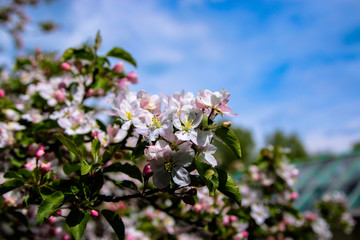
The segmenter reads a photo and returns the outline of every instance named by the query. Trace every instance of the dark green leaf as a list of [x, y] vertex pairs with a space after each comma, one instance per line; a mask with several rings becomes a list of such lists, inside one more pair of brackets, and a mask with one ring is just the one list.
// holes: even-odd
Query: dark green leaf
[[132, 153], [131, 158], [132, 161], [144, 155], [144, 151], [146, 147], [149, 144], [146, 142], [141, 142], [141, 143], [137, 145], [134, 149]]
[[122, 172], [133, 178], [137, 179], [142, 182], [142, 173], [137, 166], [126, 163], [123, 164], [119, 162], [116, 162], [107, 167], [105, 167], [103, 171], [104, 173], [109, 172]]
[[48, 119], [43, 121], [42, 121], [34, 125], [34, 127], [32, 129], [32, 133], [36, 133], [42, 131], [47, 131], [51, 129], [59, 128], [59, 126], [56, 120]]
[[96, 163], [97, 162], [98, 162], [100, 154], [100, 141], [98, 139], [94, 139], [92, 142], [91, 147], [93, 157]]
[[130, 63], [134, 66], [137, 67], [136, 61], [133, 58], [130, 54], [123, 49], [119, 47], [115, 47], [107, 53], [107, 56], [113, 57], [121, 59]]
[[200, 175], [200, 176], [203, 181], [207, 186], [209, 190], [209, 194], [210, 196], [214, 196], [215, 192], [218, 187], [219, 183], [218, 178], [218, 174], [215, 168], [208, 164], [200, 161], [199, 159], [195, 158], [195, 166]]
[[62, 192], [58, 191], [56, 192], [55, 192], [49, 196], [44, 200], [43, 200], [39, 206], [37, 214], [37, 222], [39, 226], [44, 222], [44, 220], [51, 216], [54, 213], [62, 206], [64, 200], [64, 196]]
[[102, 157], [104, 163], [108, 162], [113, 156], [119, 148], [121, 144], [120, 142], [119, 144], [117, 144], [113, 146], [110, 147], [110, 149], [105, 151]]
[[86, 228], [87, 224], [90, 219], [90, 214], [86, 212], [83, 212], [78, 209], [73, 209], [69, 214], [66, 219], [66, 222], [70, 228], [71, 231], [73, 235], [76, 240], [80, 240], [82, 237]]
[[102, 214], [109, 223], [114, 230], [119, 240], [121, 240], [125, 239], [125, 227], [123, 222], [120, 216], [116, 213], [112, 211], [106, 209], [101, 211]]
[[24, 185], [24, 182], [18, 179], [15, 178], [13, 179], [8, 180], [0, 185], [0, 195], [4, 195], [3, 194], [15, 189]]
[[84, 47], [84, 48], [77, 49], [71, 48], [68, 49], [63, 53], [62, 60], [64, 62], [70, 59], [80, 59], [92, 61], [94, 58], [94, 53], [90, 50], [92, 49], [88, 48]]
[[65, 163], [63, 166], [63, 170], [66, 175], [70, 175], [72, 173], [81, 169], [81, 165], [78, 163]]
[[241, 208], [241, 195], [239, 191], [238, 187], [235, 181], [227, 172], [223, 170], [218, 168], [217, 170], [219, 177], [219, 183], [218, 190], [231, 199], [233, 199]]
[[24, 169], [19, 169], [21, 170], [13, 171], [9, 171], [4, 174], [4, 178], [15, 178], [25, 180], [25, 181], [32, 177], [33, 175], [32, 173]]
[[81, 160], [84, 158], [82, 153], [79, 148], [73, 141], [68, 138], [64, 136], [59, 134], [55, 134], [55, 137], [65, 145], [69, 151], [70, 152], [72, 152], [74, 154]]
[[134, 182], [128, 180], [124, 180], [122, 181], [116, 182], [116, 185], [121, 188], [127, 188], [129, 189], [138, 191], [138, 187], [137, 186]]
[[234, 153], [238, 158], [241, 158], [241, 153], [240, 144], [238, 139], [234, 132], [230, 129], [226, 127], [220, 126], [222, 127], [217, 128], [215, 132], [216, 136], [225, 143], [225, 145], [229, 147]]

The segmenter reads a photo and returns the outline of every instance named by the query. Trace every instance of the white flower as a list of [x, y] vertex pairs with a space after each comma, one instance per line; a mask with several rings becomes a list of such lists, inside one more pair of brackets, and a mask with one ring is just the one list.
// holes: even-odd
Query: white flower
[[166, 188], [170, 183], [171, 177], [175, 183], [181, 187], [186, 186], [190, 184], [190, 177], [188, 171], [184, 168], [190, 166], [191, 163], [195, 154], [193, 149], [191, 147], [192, 144], [190, 142], [186, 142], [178, 146], [177, 151], [172, 151], [169, 145], [163, 140], [159, 140], [154, 147], [149, 147], [147, 152], [147, 156], [153, 157], [150, 161], [150, 165], [152, 170], [154, 171], [153, 180], [154, 185], [160, 189]]
[[268, 208], [262, 204], [258, 203], [251, 205], [251, 216], [255, 221], [258, 225], [260, 225], [270, 216]]

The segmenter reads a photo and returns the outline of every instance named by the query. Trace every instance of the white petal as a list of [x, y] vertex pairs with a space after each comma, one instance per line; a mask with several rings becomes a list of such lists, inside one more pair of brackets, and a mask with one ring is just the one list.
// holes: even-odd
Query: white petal
[[175, 183], [181, 187], [189, 185], [191, 181], [190, 178], [190, 176], [188, 172], [185, 168], [177, 166], [175, 166], [172, 171], [172, 174], [171, 174]]

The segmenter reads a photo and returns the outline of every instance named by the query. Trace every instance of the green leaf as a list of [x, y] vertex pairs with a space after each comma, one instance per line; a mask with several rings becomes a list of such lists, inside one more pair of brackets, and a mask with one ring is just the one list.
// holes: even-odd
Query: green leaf
[[64, 196], [62, 192], [58, 191], [56, 192], [55, 192], [49, 196], [44, 200], [43, 200], [39, 206], [37, 214], [37, 224], [40, 226], [44, 221], [46, 219], [52, 215], [54, 213], [62, 206], [64, 200]]
[[219, 178], [219, 183], [218, 190], [228, 197], [232, 199], [241, 207], [241, 195], [239, 191], [238, 187], [234, 179], [225, 171], [221, 169], [217, 168], [217, 170]]
[[62, 59], [63, 62], [67, 61], [67, 60], [75, 58], [76, 59], [82, 59], [92, 61], [94, 58], [94, 54], [91, 50], [90, 48], [84, 48], [86, 47], [78, 49], [72, 48], [67, 49], [63, 54]]
[[119, 47], [115, 47], [107, 53], [107, 56], [118, 58], [128, 62], [134, 66], [137, 67], [136, 61], [133, 58], [130, 54], [123, 49]]
[[100, 141], [98, 139], [94, 139], [92, 142], [91, 147], [93, 157], [96, 163], [97, 162], [99, 161], [100, 151]]
[[71, 211], [67, 217], [66, 220], [67, 225], [70, 227], [71, 232], [76, 240], [80, 240], [82, 237], [86, 228], [87, 224], [90, 219], [90, 214], [86, 212], [83, 212], [78, 209], [75, 209]]
[[32, 127], [32, 132], [33, 134], [39, 132], [47, 131], [52, 129], [59, 128], [59, 126], [56, 120], [48, 119], [45, 120], [40, 122], [36, 124]]
[[125, 227], [123, 222], [120, 216], [116, 213], [112, 211], [104, 209], [104, 210], [101, 211], [102, 214], [109, 223], [114, 230], [119, 240], [121, 240], [125, 239]]
[[95, 42], [95, 46], [94, 44], [95, 50], [98, 50], [101, 46], [102, 39], [100, 33], [100, 31], [98, 31], [96, 35]]
[[63, 170], [66, 175], [70, 175], [72, 173], [81, 169], [81, 165], [78, 163], [65, 163], [63, 166]]
[[21, 170], [13, 171], [9, 171], [4, 174], [4, 178], [15, 178], [26, 181], [30, 178], [34, 177], [33, 176], [32, 172], [27, 171], [29, 170], [23, 169], [19, 169]]
[[138, 158], [143, 156], [144, 155], [144, 151], [146, 147], [149, 144], [146, 142], [140, 142], [142, 143], [138, 144], [137, 145], [132, 152], [131, 159], [132, 161], [137, 159]]
[[234, 132], [230, 129], [226, 127], [220, 126], [222, 127], [217, 128], [215, 132], [216, 136], [225, 143], [225, 145], [229, 147], [234, 153], [238, 158], [241, 158], [241, 153], [240, 144], [238, 139]]
[[137, 186], [134, 182], [127, 180], [122, 180], [124, 181], [120, 181], [115, 183], [118, 187], [123, 188], [127, 188], [133, 190], [138, 191], [138, 187]]
[[0, 195], [2, 195], [8, 192], [24, 185], [24, 182], [18, 179], [14, 179], [16, 178], [8, 180], [0, 185]]
[[64, 136], [59, 134], [55, 134], [55, 137], [65, 145], [69, 151], [70, 152], [76, 155], [80, 160], [84, 159], [83, 155], [79, 148], [73, 141], [68, 138]]
[[122, 172], [133, 178], [137, 179], [142, 182], [142, 173], [137, 166], [126, 163], [123, 164], [119, 162], [115, 162], [109, 166], [105, 167], [103, 170], [104, 173], [109, 172]]
[[195, 158], [194, 164], [195, 162], [195, 167], [199, 173], [201, 178], [207, 186], [209, 190], [209, 194], [210, 196], [214, 196], [215, 192], [219, 185], [218, 174], [215, 168], [208, 164], [200, 161], [199, 159]]
[[110, 147], [110, 149], [106, 150], [103, 155], [102, 158], [104, 163], [108, 162], [116, 152], [119, 148], [121, 144], [120, 142], [119, 144], [117, 144], [113, 146]]
[[91, 165], [84, 159], [82, 159], [81, 162], [81, 175], [85, 175], [88, 174], [92, 167], [92, 165]]

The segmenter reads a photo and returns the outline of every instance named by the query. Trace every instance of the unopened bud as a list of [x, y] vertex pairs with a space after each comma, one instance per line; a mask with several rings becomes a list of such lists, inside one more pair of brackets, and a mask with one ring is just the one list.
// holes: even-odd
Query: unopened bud
[[71, 70], [71, 66], [67, 63], [65, 62], [61, 64], [61, 68], [65, 71], [70, 71]]
[[249, 233], [246, 231], [242, 231], [242, 233], [241, 234], [245, 237], [249, 236]]
[[126, 78], [132, 83], [134, 84], [138, 83], [138, 77], [137, 73], [132, 72], [128, 74], [127, 74]]
[[44, 146], [40, 146], [39, 150], [35, 153], [36, 158], [38, 159], [45, 154], [45, 150], [44, 152], [45, 147]]
[[101, 88], [97, 90], [96, 94], [100, 96], [103, 96], [105, 93], [104, 89]]
[[225, 127], [230, 128], [232, 124], [231, 121], [226, 121], [222, 123], [222, 126]]
[[59, 82], [58, 88], [61, 89], [66, 89], [67, 86], [65, 82], [61, 82], [60, 84]]
[[66, 97], [64, 92], [60, 90], [57, 90], [53, 92], [53, 96], [59, 103], [64, 102], [64, 101]]
[[86, 96], [89, 97], [91, 97], [95, 95], [96, 94], [94, 90], [91, 88], [87, 90], [89, 91], [86, 92]]
[[116, 73], [121, 73], [125, 71], [124, 64], [123, 62], [119, 62], [115, 64], [113, 68], [113, 71]]
[[148, 177], [148, 178], [152, 176], [153, 174], [153, 172], [150, 166], [150, 164], [146, 164], [148, 165], [145, 165], [143, 171], [143, 175], [144, 177]]
[[293, 200], [296, 200], [298, 197], [299, 196], [297, 192], [292, 192], [290, 197], [292, 201]]
[[99, 215], [97, 211], [96, 210], [92, 210], [91, 213], [91, 214], [93, 217], [97, 217]]
[[50, 166], [46, 164], [42, 163], [40, 163], [39, 170], [42, 175], [44, 175], [50, 171]]
[[4, 98], [5, 96], [5, 91], [2, 89], [0, 89], [0, 98]]

